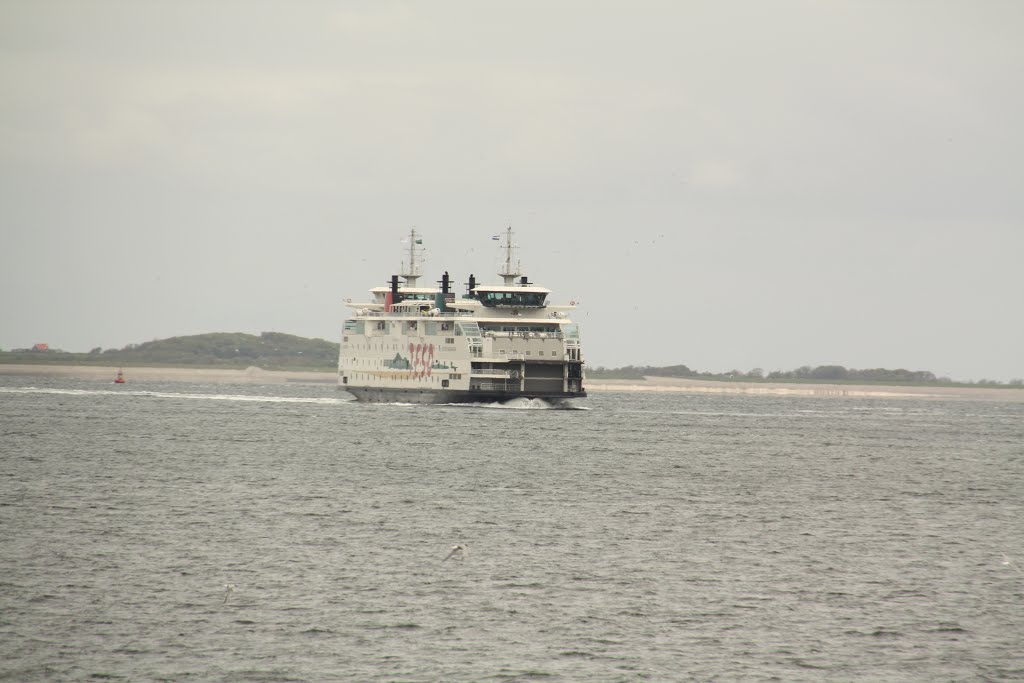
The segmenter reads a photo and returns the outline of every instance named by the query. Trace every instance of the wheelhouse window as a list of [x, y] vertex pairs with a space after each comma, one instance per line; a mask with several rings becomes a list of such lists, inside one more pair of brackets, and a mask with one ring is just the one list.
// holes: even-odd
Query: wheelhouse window
[[483, 291], [478, 293], [478, 298], [483, 305], [487, 307], [544, 307], [547, 293], [543, 292], [494, 291]]

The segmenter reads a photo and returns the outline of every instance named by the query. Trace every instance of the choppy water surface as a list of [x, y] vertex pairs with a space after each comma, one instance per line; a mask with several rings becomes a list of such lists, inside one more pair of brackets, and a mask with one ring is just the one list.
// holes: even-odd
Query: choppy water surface
[[[589, 410], [355, 404], [329, 387], [132, 384], [121, 387], [79, 381], [6, 377], [0, 381], [0, 674], [3, 680], [256, 681], [394, 680], [398, 681], [869, 680], [875, 681], [1022, 680], [1024, 674], [1024, 403], [621, 394], [604, 394], [578, 403]], [[467, 546], [465, 556], [444, 560], [455, 543]]]

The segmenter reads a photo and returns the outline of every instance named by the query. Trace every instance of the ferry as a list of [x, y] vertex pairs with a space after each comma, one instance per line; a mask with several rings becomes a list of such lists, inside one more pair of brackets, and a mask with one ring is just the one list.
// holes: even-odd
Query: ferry
[[548, 300], [551, 290], [530, 282], [521, 272], [511, 227], [504, 234], [491, 238], [502, 242], [503, 262], [499, 269], [501, 284], [482, 284], [470, 273], [463, 297], [456, 294], [448, 271], [435, 286], [421, 286], [422, 238], [413, 228], [408, 237], [408, 261], [403, 257], [399, 274], [390, 276], [389, 285], [371, 289], [369, 302], [345, 302], [353, 312], [344, 322], [339, 360], [338, 386], [360, 401], [431, 404], [504, 402], [518, 398], [539, 399], [555, 404], [587, 396], [579, 326], [569, 318], [576, 305], [552, 305]]

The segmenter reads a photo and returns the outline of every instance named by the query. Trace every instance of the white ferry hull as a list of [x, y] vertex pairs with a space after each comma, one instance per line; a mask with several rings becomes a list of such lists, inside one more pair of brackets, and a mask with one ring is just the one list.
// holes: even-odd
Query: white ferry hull
[[425, 404], [502, 402], [522, 398], [559, 402], [586, 396], [584, 366], [578, 326], [569, 319], [568, 312], [576, 306], [552, 306], [546, 301], [550, 290], [533, 284], [513, 266], [511, 228], [505, 235], [506, 266], [500, 271], [504, 284], [480, 285], [470, 274], [465, 297], [455, 296], [447, 271], [435, 287], [418, 286], [417, 246], [422, 242], [413, 230], [409, 238], [409, 264], [400, 275], [391, 275], [389, 286], [370, 289], [372, 299], [364, 303], [347, 303], [354, 311], [344, 322], [339, 359], [339, 386], [360, 401]]

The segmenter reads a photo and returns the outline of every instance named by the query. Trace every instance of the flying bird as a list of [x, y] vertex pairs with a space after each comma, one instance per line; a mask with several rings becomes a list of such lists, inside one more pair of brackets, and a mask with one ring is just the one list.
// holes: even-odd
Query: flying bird
[[1024, 575], [1024, 571], [1022, 571], [1005, 553], [1002, 554], [1003, 560], [1002, 565], [1011, 567], [1013, 569], [1018, 573]]
[[464, 558], [465, 554], [465, 546], [458, 544], [452, 547], [448, 555], [444, 559], [443, 561], [446, 561], [456, 555], [460, 560]]

